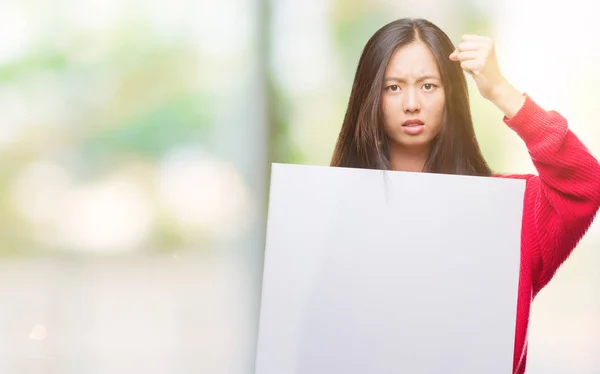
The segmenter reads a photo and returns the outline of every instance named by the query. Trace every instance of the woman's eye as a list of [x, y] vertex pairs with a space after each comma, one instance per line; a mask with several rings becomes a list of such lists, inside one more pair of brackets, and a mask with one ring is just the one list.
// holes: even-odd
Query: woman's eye
[[428, 91], [433, 89], [436, 86], [430, 83], [427, 83], [423, 85], [423, 88]]
[[400, 87], [397, 85], [392, 85], [388, 87], [389, 90], [395, 92], [400, 90]]

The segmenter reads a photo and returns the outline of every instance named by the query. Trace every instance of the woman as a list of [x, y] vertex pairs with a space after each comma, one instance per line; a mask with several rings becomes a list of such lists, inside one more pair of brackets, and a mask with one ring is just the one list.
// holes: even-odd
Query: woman
[[[600, 205], [600, 165], [575, 135], [568, 129], [567, 122], [560, 114], [542, 109], [526, 94], [519, 93], [503, 76], [498, 66], [492, 41], [484, 37], [466, 34], [456, 50], [445, 33], [432, 23], [422, 19], [400, 19], [385, 26], [376, 32], [366, 45], [359, 62], [347, 110], [331, 162], [332, 166], [516, 178], [526, 179], [521, 244], [521, 259], [513, 371], [518, 374], [525, 372], [527, 347], [526, 340], [531, 301], [551, 279], [557, 269], [567, 258], [589, 227]], [[522, 138], [539, 175], [493, 175], [482, 155], [475, 137], [469, 106], [467, 85], [463, 70], [472, 76], [481, 95], [495, 104], [504, 114], [504, 122]]]

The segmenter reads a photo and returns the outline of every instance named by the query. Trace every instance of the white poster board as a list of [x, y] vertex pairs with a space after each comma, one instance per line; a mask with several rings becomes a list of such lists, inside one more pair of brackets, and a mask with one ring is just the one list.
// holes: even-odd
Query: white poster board
[[523, 180], [297, 165], [273, 164], [270, 191], [263, 284], [255, 374], [300, 374], [467, 373], [504, 374], [512, 372], [520, 251], [521, 222], [525, 184]]

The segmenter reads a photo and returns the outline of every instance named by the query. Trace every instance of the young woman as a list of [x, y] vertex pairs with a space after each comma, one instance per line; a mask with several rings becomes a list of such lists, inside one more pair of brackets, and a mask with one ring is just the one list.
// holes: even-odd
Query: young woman
[[[347, 110], [331, 162], [332, 166], [514, 178], [526, 179], [521, 245], [521, 260], [513, 371], [520, 374], [525, 372], [527, 346], [526, 341], [531, 302], [538, 292], [551, 280], [557, 269], [567, 258], [591, 224], [600, 206], [600, 165], [568, 127], [567, 122], [559, 113], [542, 109], [531, 97], [518, 91], [501, 74], [495, 55], [493, 42], [484, 36], [466, 35], [456, 49], [445, 33], [432, 23], [422, 19], [400, 19], [379, 29], [366, 44], [358, 65]], [[504, 114], [504, 122], [520, 136], [528, 150], [539, 175], [494, 175], [481, 154], [474, 132], [469, 106], [467, 83], [463, 71], [472, 76], [481, 95], [495, 104]]]

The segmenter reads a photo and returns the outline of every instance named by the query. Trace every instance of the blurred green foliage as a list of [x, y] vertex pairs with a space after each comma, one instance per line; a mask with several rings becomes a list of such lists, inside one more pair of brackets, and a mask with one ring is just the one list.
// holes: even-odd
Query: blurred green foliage
[[[61, 123], [56, 123], [56, 118], [38, 116], [22, 130], [16, 141], [0, 150], [0, 233], [3, 239], [0, 253], [44, 253], [45, 249], [36, 241], [34, 227], [15, 210], [11, 189], [16, 177], [31, 162], [42, 160], [55, 162], [66, 168], [80, 184], [96, 180], [130, 163], [156, 167], [163, 157], [178, 147], [189, 147], [211, 151], [211, 134], [217, 113], [215, 109], [222, 97], [213, 87], [201, 83], [211, 73], [201, 66], [206, 60], [186, 36], [161, 38], [150, 23], [132, 19], [105, 34], [95, 31], [71, 35], [59, 43], [54, 35], [40, 35], [40, 41], [22, 56], [0, 65], [0, 85], [22, 99], [36, 91], [29, 106], [32, 112], [48, 109], [40, 104], [46, 99], [55, 105], [61, 105], [68, 114]], [[369, 37], [402, 10], [397, 7], [390, 13], [390, 6], [359, 0], [351, 4], [336, 0], [332, 4], [329, 20], [336, 75], [335, 84], [326, 92], [319, 92], [314, 95], [332, 95], [336, 111], [326, 114], [313, 137], [319, 137], [328, 132], [333, 147], [335, 139], [331, 134], [337, 133], [341, 124], [359, 56]], [[296, 97], [275, 78], [272, 64], [274, 35], [270, 26], [273, 20], [272, 5], [269, 1], [262, 1], [256, 26], [260, 37], [252, 47], [258, 51], [262, 84], [266, 91], [268, 127], [269, 162], [305, 163], [315, 159], [310, 144], [299, 144], [294, 132], [298, 103], [306, 98]], [[498, 113], [473, 94], [473, 110], [478, 135], [490, 164], [498, 164], [501, 160], [496, 133], [490, 130], [488, 123], [498, 122]], [[159, 213], [153, 231], [147, 241], [147, 250], [160, 250], [185, 246], [187, 239], [156, 205]], [[461, 22], [466, 29], [485, 34], [490, 32], [490, 20], [468, 1], [462, 1]], [[207, 246], [211, 237], [208, 233], [198, 232], [196, 246]], [[44, 89], [40, 97], [39, 86]]]

